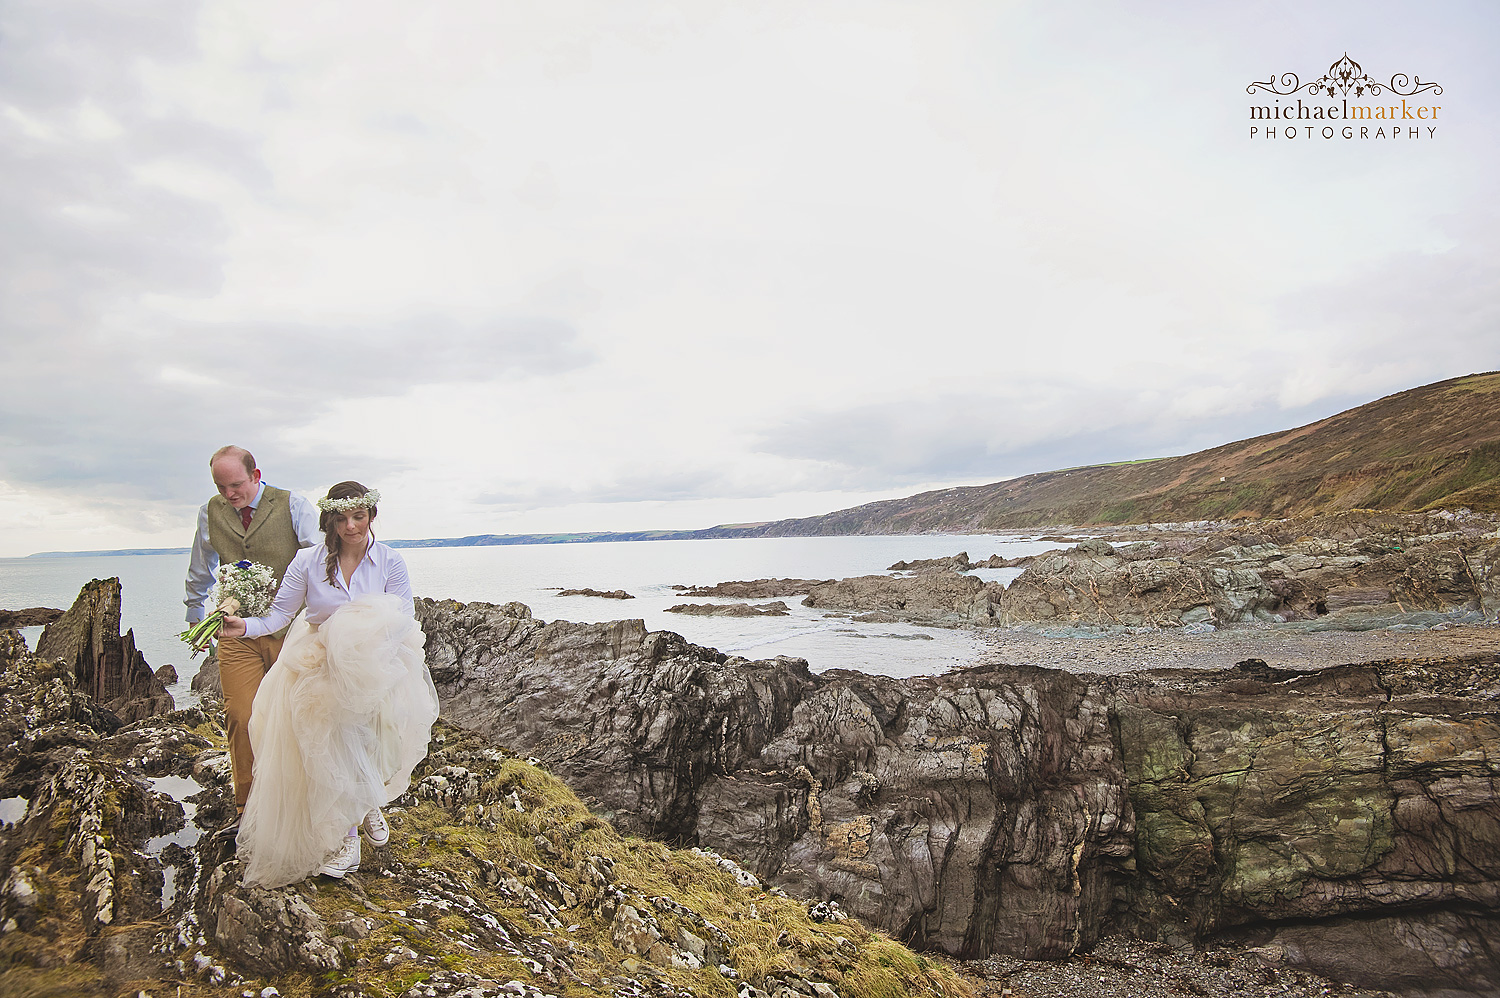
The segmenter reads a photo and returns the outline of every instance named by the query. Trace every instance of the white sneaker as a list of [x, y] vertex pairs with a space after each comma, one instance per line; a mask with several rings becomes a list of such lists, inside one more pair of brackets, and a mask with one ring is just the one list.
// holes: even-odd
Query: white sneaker
[[381, 810], [376, 808], [367, 813], [360, 825], [360, 830], [373, 846], [378, 847], [385, 846], [389, 840], [389, 826]]
[[329, 857], [319, 869], [318, 873], [335, 878], [342, 878], [348, 873], [358, 871], [360, 860], [360, 842], [358, 834], [352, 834], [345, 837], [340, 848]]

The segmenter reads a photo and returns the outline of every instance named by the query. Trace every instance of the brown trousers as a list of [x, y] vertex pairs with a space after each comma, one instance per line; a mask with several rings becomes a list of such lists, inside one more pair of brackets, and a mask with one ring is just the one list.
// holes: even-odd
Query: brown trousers
[[252, 782], [253, 756], [248, 727], [254, 699], [262, 678], [274, 663], [281, 650], [283, 638], [269, 636], [254, 638], [225, 638], [219, 641], [217, 651], [227, 719], [227, 733], [237, 809], [244, 810]]

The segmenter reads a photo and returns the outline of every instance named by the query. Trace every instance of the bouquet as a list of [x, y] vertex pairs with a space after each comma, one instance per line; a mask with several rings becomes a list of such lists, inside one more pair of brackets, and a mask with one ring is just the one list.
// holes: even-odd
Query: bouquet
[[217, 605], [215, 610], [180, 634], [179, 638], [190, 645], [193, 659], [218, 636], [226, 616], [257, 617], [266, 615], [270, 608], [278, 584], [271, 567], [246, 560], [242, 560], [231, 564], [222, 564], [217, 571], [217, 581], [210, 593], [210, 599]]

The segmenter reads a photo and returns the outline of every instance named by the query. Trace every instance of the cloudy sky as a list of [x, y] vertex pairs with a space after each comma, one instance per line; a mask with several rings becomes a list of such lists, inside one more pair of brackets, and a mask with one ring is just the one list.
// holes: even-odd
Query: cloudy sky
[[[462, 0], [436, 3], [0, 0], [0, 553], [187, 544], [195, 508], [212, 493], [205, 460], [223, 442], [251, 447], [269, 481], [314, 495], [347, 477], [381, 488], [384, 537], [700, 526], [819, 513], [878, 498], [1086, 463], [1172, 454], [1296, 425], [1413, 385], [1500, 366], [1497, 7], [1493, 3], [893, 2]], [[1250, 138], [1248, 83], [1291, 71], [1310, 82], [1346, 52], [1382, 83], [1399, 72], [1442, 84], [1436, 132], [1413, 139]]]

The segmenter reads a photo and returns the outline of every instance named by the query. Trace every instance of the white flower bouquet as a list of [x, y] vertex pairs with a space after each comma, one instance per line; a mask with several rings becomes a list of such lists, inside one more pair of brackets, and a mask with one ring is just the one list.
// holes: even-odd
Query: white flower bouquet
[[215, 610], [180, 634], [179, 638], [190, 645], [193, 659], [218, 636], [226, 616], [255, 617], [264, 616], [270, 609], [278, 583], [270, 566], [243, 560], [231, 564], [222, 564], [217, 571], [217, 581], [210, 593], [210, 599], [216, 606]]

